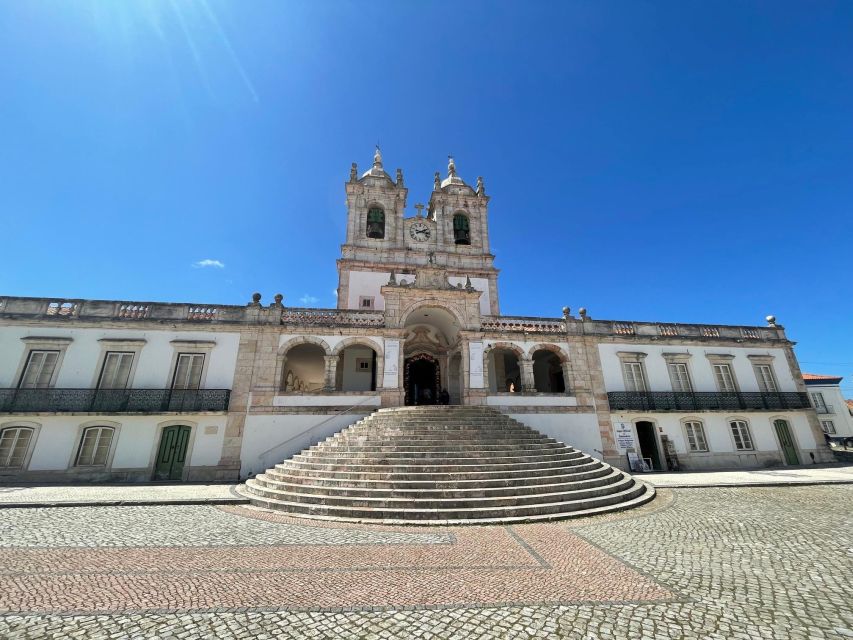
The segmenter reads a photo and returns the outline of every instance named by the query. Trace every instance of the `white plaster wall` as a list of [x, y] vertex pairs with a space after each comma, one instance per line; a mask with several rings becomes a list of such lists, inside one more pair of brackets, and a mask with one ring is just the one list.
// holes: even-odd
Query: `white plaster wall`
[[243, 436], [241, 455], [241, 477], [261, 472], [338, 432], [364, 417], [358, 414], [339, 414], [313, 415], [249, 415], [246, 420]]
[[648, 354], [644, 361], [650, 391], [672, 391], [672, 386], [663, 353], [691, 353], [687, 364], [695, 391], [705, 392], [718, 391], [711, 363], [707, 358], [707, 354], [729, 354], [735, 356], [731, 363], [740, 391], [747, 392], [759, 392], [758, 382], [748, 355], [774, 355], [772, 364], [780, 392], [797, 391], [796, 383], [788, 365], [783, 349], [769, 349], [643, 344], [632, 343], [622, 344], [608, 344], [599, 344], [599, 349], [606, 391], [624, 391], [625, 387], [620, 360], [616, 352], [642, 352]]
[[134, 388], [167, 388], [171, 386], [173, 372], [171, 368], [175, 349], [170, 340], [196, 340], [213, 341], [217, 344], [210, 352], [206, 378], [203, 388], [232, 388], [240, 334], [227, 332], [80, 328], [65, 328], [41, 326], [0, 326], [0, 387], [15, 387], [18, 382], [15, 375], [28, 347], [21, 339], [25, 337], [65, 337], [73, 340], [68, 346], [57, 377], [55, 388], [91, 388], [95, 379], [102, 347], [98, 340], [104, 338], [112, 339], [147, 340], [140, 352], [134, 376], [130, 386]]
[[524, 414], [510, 413], [511, 417], [548, 436], [582, 451], [587, 454], [601, 460], [603, 448], [597, 419], [595, 414], [528, 413]]
[[[480, 298], [480, 313], [484, 315], [490, 315], [491, 311], [489, 288], [489, 282], [487, 278], [471, 277], [471, 285], [478, 291], [484, 292]], [[454, 286], [460, 284], [464, 286], [466, 284], [467, 276], [448, 276], [448, 282]]]
[[[391, 272], [377, 272], [349, 271], [349, 285], [347, 302], [347, 309], [359, 309], [359, 297], [364, 296], [374, 296], [374, 310], [384, 310], [384, 300], [380, 293], [381, 287], [387, 284], [390, 278]], [[490, 314], [490, 299], [488, 278], [472, 277], [471, 284], [477, 290], [483, 292], [480, 301], [480, 312], [486, 315]], [[455, 286], [459, 284], [465, 285], [467, 276], [448, 276], [448, 282]], [[415, 275], [402, 275], [398, 273], [396, 277], [398, 283], [415, 281]]]
[[813, 393], [818, 392], [822, 393], [825, 404], [831, 408], [831, 413], [821, 413], [817, 415], [820, 420], [831, 420], [835, 427], [837, 436], [849, 436], [853, 435], [853, 419], [847, 406], [839, 385], [814, 385], [810, 384], [805, 387], [809, 393]]
[[[726, 414], [709, 412], [694, 414], [670, 413], [641, 414], [631, 413], [612, 413], [612, 423], [622, 422], [631, 424], [635, 442], [639, 442], [635, 425], [638, 421], [648, 421], [656, 424], [659, 450], [662, 454], [659, 435], [664, 434], [672, 440], [681, 463], [697, 467], [721, 464], [715, 458], [722, 454], [741, 466], [754, 466], [758, 464], [756, 454], [775, 454], [782, 465], [783, 455], [773, 425], [773, 420], [782, 419], [787, 421], [798, 450], [800, 462], [806, 464], [811, 462], [807, 452], [817, 448], [806, 414], [802, 412], [767, 413], [759, 412]], [[689, 453], [683, 423], [688, 420], [700, 421], [704, 426], [709, 451], [705, 453]], [[735, 419], [746, 421], [752, 435], [754, 451], [736, 451], [728, 422]], [[620, 454], [625, 455], [625, 450], [620, 448]]]
[[[374, 364], [373, 361], [373, 351], [368, 347], [354, 345], [344, 350], [343, 357], [337, 367], [343, 367], [342, 376], [342, 390], [347, 391], [371, 391], [373, 371]], [[357, 369], [357, 359], [366, 359], [370, 364], [371, 368], [367, 371], [361, 371]]]
[[273, 406], [350, 406], [380, 407], [381, 403], [381, 396], [377, 395], [353, 395], [349, 394], [335, 395], [328, 395], [324, 394], [320, 395], [313, 394], [309, 395], [296, 395], [275, 396], [273, 399]]
[[[151, 468], [159, 445], [159, 424], [167, 421], [173, 424], [185, 424], [194, 428], [188, 466], [216, 466], [220, 460], [226, 420], [224, 415], [211, 416], [197, 415], [175, 416], [124, 416], [59, 415], [55, 416], [3, 416], [0, 420], [0, 428], [17, 424], [40, 424], [28, 470], [37, 471], [68, 469], [72, 464], [79, 441], [80, 425], [95, 426], [101, 423], [111, 426], [118, 422], [118, 439], [114, 444], [114, 455], [111, 466], [112, 470], [127, 469]], [[216, 427], [215, 433], [205, 433], [205, 427]]]
[[577, 399], [575, 396], [559, 394], [557, 395], [541, 395], [503, 394], [501, 395], [490, 395], [486, 397], [486, 405], [492, 406], [577, 406]]
[[[359, 296], [374, 296], [374, 310], [384, 310], [384, 299], [380, 293], [381, 287], [386, 285], [390, 278], [391, 272], [379, 272], [349, 271], [349, 284], [347, 304], [347, 309], [360, 309], [359, 302]], [[409, 283], [414, 281], [414, 275], [406, 275], [396, 274], [397, 283], [405, 282]]]

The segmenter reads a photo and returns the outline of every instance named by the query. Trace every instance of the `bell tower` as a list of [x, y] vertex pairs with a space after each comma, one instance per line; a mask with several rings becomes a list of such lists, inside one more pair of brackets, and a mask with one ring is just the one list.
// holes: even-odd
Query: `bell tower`
[[404, 217], [408, 191], [404, 186], [402, 171], [398, 168], [395, 180], [384, 170], [381, 151], [377, 146], [371, 169], [359, 176], [354, 162], [346, 186], [348, 219], [346, 240], [339, 261], [338, 309], [384, 309], [384, 299], [381, 289], [394, 276], [400, 284], [413, 283], [417, 269], [423, 266], [443, 270], [450, 285], [470, 285], [480, 292], [481, 314], [499, 315], [497, 283], [498, 270], [493, 266], [494, 256], [490, 253], [488, 233], [488, 198], [482, 177], [477, 179], [476, 188], [470, 186], [457, 174], [455, 160], [449, 156], [447, 177], [442, 180], [437, 171], [425, 213], [423, 205], [415, 205], [417, 215]]

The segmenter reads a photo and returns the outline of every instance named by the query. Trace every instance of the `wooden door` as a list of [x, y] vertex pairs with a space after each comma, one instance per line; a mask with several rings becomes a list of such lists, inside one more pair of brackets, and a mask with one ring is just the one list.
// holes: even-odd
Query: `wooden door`
[[183, 479], [183, 473], [191, 428], [188, 426], [178, 425], [164, 428], [161, 435], [160, 444], [155, 465], [154, 480], [172, 480], [179, 481]]
[[777, 435], [786, 463], [790, 465], [796, 465], [800, 464], [797, 453], [795, 444], [787, 421], [783, 420], [775, 420], [774, 425]]

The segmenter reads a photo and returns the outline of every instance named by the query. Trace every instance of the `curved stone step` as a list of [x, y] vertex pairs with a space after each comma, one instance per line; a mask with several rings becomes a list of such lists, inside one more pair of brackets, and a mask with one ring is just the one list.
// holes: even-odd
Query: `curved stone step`
[[288, 462], [278, 464], [274, 468], [282, 471], [302, 473], [308, 476], [331, 477], [361, 479], [373, 478], [378, 479], [395, 479], [410, 478], [414, 480], [444, 480], [463, 477], [474, 480], [485, 480], [497, 478], [509, 478], [526, 476], [548, 476], [565, 472], [567, 468], [574, 467], [583, 471], [600, 466], [604, 464], [591, 458], [587, 461], [582, 459], [578, 464], [569, 465], [565, 464], [538, 469], [534, 468], [509, 470], [505, 469], [490, 468], [484, 472], [467, 468], [457, 471], [445, 470], [441, 472], [436, 472], [425, 470], [418, 472], [409, 472], [402, 469], [394, 469], [384, 468], [380, 470], [367, 472], [335, 469], [313, 469], [288, 466]]
[[404, 478], [400, 479], [388, 479], [376, 478], [366, 479], [338, 478], [330, 476], [310, 476], [303, 474], [289, 474], [275, 468], [267, 470], [264, 474], [278, 481], [294, 484], [309, 484], [327, 486], [351, 486], [355, 488], [396, 488], [414, 490], [432, 489], [439, 490], [452, 490], [460, 488], [504, 488], [533, 486], [584, 480], [607, 475], [612, 468], [603, 463], [594, 460], [587, 470], [552, 475], [505, 477], [486, 479], [473, 479], [466, 475], [451, 479], [444, 475], [439, 479], [429, 480]]
[[331, 507], [324, 505], [306, 504], [259, 496], [251, 492], [243, 492], [254, 504], [268, 508], [285, 510], [292, 515], [300, 514], [309, 517], [321, 517], [353, 522], [382, 520], [388, 522], [415, 524], [460, 524], [502, 521], [523, 521], [541, 519], [543, 515], [553, 518], [584, 515], [591, 511], [600, 512], [610, 510], [605, 508], [639, 497], [650, 489], [646, 485], [634, 481], [628, 489], [614, 494], [577, 500], [511, 507], [504, 506], [463, 509], [423, 509], [411, 508], [377, 509], [366, 507]]
[[531, 521], [605, 512], [641, 503], [653, 497], [654, 491], [630, 476], [488, 407], [411, 407], [382, 409], [255, 477], [239, 490], [256, 505], [282, 510], [293, 516], [359, 522], [438, 524]]
[[356, 464], [345, 461], [329, 462], [309, 462], [291, 459], [285, 463], [293, 468], [309, 470], [344, 471], [355, 473], [366, 473], [391, 472], [399, 474], [440, 473], [493, 472], [502, 473], [553, 468], [555, 465], [562, 464], [568, 465], [586, 458], [573, 458], [569, 459], [537, 461], [496, 462], [488, 459], [468, 459], [469, 465], [459, 461], [445, 464], [441, 461], [434, 459], [428, 460], [423, 464], [418, 464], [411, 460], [404, 464], [399, 464], [392, 462], [373, 460], [376, 464]]
[[389, 452], [378, 455], [370, 452], [362, 453], [316, 451], [294, 455], [291, 460], [301, 462], [311, 462], [321, 464], [388, 464], [409, 466], [438, 465], [501, 464], [571, 460], [586, 456], [582, 452], [572, 451], [562, 451], [543, 453], [536, 452], [527, 454], [508, 456], [501, 452], [496, 453], [471, 450], [464, 455], [457, 454], [444, 456], [427, 453], [419, 455], [415, 452]]
[[308, 493], [284, 491], [269, 488], [254, 479], [246, 482], [253, 492], [262, 497], [309, 505], [321, 505], [331, 508], [386, 510], [413, 509], [446, 511], [475, 510], [487, 508], [510, 507], [518, 507], [575, 501], [615, 494], [633, 487], [635, 483], [633, 478], [622, 476], [618, 480], [599, 487], [559, 490], [549, 493], [536, 493], [519, 495], [454, 498], [429, 498], [408, 496], [392, 497], [362, 496], [357, 497], [323, 493]]
[[605, 486], [624, 477], [624, 473], [610, 467], [605, 474], [581, 479], [566, 479], [560, 482], [526, 484], [520, 481], [507, 486], [487, 487], [474, 486], [447, 488], [433, 488], [427, 489], [396, 486], [386, 486], [368, 483], [356, 487], [351, 484], [323, 484], [291, 482], [266, 474], [261, 474], [253, 478], [254, 482], [267, 489], [282, 492], [314, 494], [347, 497], [410, 498], [419, 500], [449, 498], [479, 498], [554, 493]]

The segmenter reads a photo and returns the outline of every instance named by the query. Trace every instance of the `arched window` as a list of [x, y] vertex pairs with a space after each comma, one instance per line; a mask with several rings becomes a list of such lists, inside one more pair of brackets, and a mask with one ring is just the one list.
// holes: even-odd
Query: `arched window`
[[10, 427], [0, 431], [0, 468], [22, 468], [34, 430], [26, 427]]
[[374, 207], [369, 209], [367, 216], [367, 227], [366, 231], [369, 238], [382, 239], [385, 237], [385, 218], [384, 211], [378, 207]]
[[108, 460], [114, 433], [113, 427], [99, 426], [85, 428], [83, 432], [75, 463], [75, 466], [106, 466]]
[[461, 213], [458, 213], [453, 216], [453, 227], [455, 244], [460, 245], [470, 245], [470, 233], [469, 220], [467, 216]]

